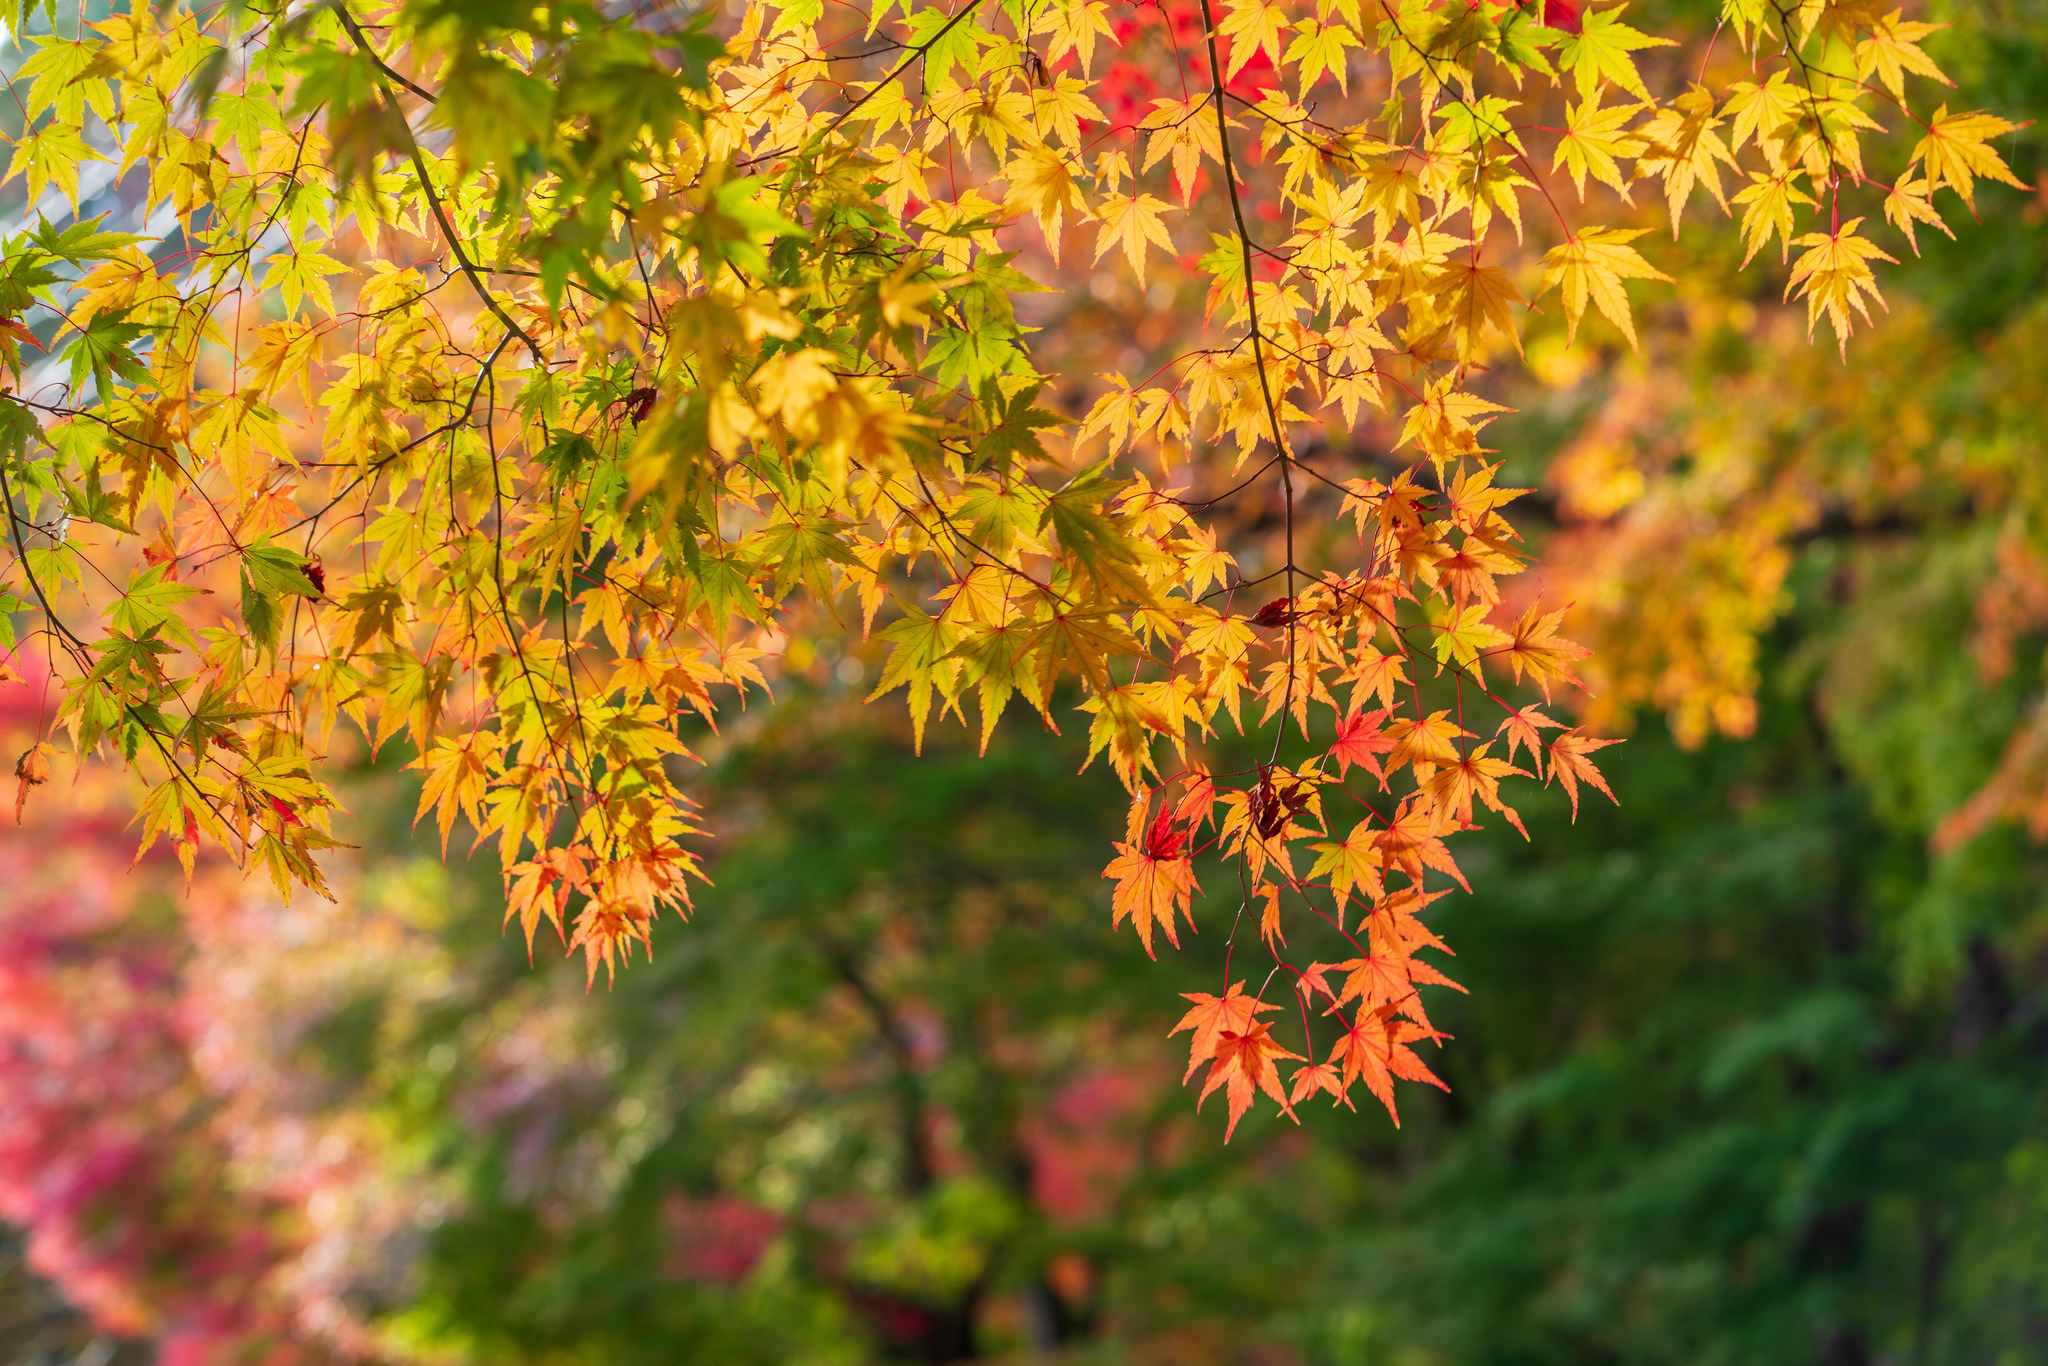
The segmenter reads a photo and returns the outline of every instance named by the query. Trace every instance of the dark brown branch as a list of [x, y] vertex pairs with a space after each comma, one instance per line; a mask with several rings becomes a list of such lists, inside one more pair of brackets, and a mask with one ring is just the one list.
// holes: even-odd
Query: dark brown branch
[[[1200, 0], [1220, 145], [1223, 174], [1242, 255], [1249, 332], [1262, 399], [1267, 411], [1278, 458], [1285, 502], [1285, 548], [1287, 595], [1293, 597], [1295, 568], [1294, 491], [1290, 468], [1292, 461], [1267, 373], [1253, 275], [1253, 246], [1239, 195], [1230, 138], [1223, 81], [1210, 0]], [[1273, 754], [1275, 763], [1286, 732], [1285, 717], [1291, 711], [1295, 671], [1294, 624], [1288, 623], [1287, 650], [1289, 665], [1286, 694], [1280, 713], [1282, 721], [1276, 733]]]
[[[468, 258], [440, 199], [433, 188], [420, 146], [387, 82], [380, 86], [380, 92], [390, 113], [404, 132], [409, 151], [422, 191], [452, 253], [482, 303], [509, 332], [519, 337], [526, 344], [537, 366], [546, 366], [546, 357], [537, 342], [515, 322], [489, 291], [477, 266]], [[370, 51], [359, 27], [343, 5], [336, 9], [345, 28], [366, 53]], [[380, 69], [389, 70], [379, 61]]]
[[338, 4], [336, 10], [341, 22], [357, 46], [386, 78], [397, 83], [430, 104], [438, 104], [437, 96], [409, 79], [388, 64], [380, 54], [371, 46], [357, 23], [344, 6]]

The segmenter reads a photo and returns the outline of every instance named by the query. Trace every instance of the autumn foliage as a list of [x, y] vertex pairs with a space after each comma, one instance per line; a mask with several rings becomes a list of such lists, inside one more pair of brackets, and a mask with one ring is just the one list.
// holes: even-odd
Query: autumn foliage
[[[1492, 0], [1200, 4], [751, 2], [731, 25], [670, 9], [339, 2], [297, 11], [136, 5], [90, 25], [29, 4], [8, 19], [34, 47], [16, 84], [31, 123], [7, 165], [33, 204], [0, 275], [7, 600], [63, 689], [17, 771], [22, 801], [61, 764], [105, 754], [137, 777], [144, 849], [168, 841], [190, 872], [202, 846], [318, 892], [336, 829], [335, 764], [400, 740], [424, 776], [421, 816], [497, 849], [509, 909], [530, 946], [543, 923], [610, 972], [691, 896], [699, 818], [686, 788], [694, 737], [828, 635], [879, 643], [878, 697], [901, 690], [920, 736], [936, 711], [990, 732], [1014, 702], [1056, 727], [1078, 706], [1098, 755], [1132, 795], [1109, 868], [1115, 921], [1177, 946], [1203, 894], [1235, 905], [1221, 995], [1188, 992], [1189, 1069], [1230, 1113], [1365, 1090], [1394, 1113], [1394, 1078], [1435, 1082], [1416, 1045], [1437, 1040], [1419, 990], [1448, 980], [1427, 909], [1464, 880], [1449, 842], [1509, 805], [1515, 779], [1606, 791], [1593, 736], [1561, 716], [1588, 652], [1560, 634], [1567, 605], [1505, 584], [1527, 564], [1487, 437], [1489, 368], [1516, 354], [1532, 308], [1637, 340], [1628, 282], [1662, 282], [1625, 200], [1659, 196], [1674, 235], [1702, 197], [1737, 217], [1749, 257], [1777, 247], [1795, 299], [1843, 345], [1879, 295], [1874, 266], [2008, 170], [1993, 144], [2011, 123], [1948, 103], [1920, 21], [1868, 0], [1728, 0], [1710, 40], [1685, 46], [1627, 23], [1628, 6]], [[1062, 377], [1038, 369], [1032, 297], [1074, 253], [1153, 285], [1164, 271], [1200, 277], [1203, 317], [1157, 374]], [[1384, 434], [1378, 469], [1334, 453], [1330, 430]]]

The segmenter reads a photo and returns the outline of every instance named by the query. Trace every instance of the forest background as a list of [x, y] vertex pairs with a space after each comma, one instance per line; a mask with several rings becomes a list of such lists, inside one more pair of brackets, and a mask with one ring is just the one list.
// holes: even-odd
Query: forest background
[[[0, 1208], [22, 1231], [1, 1289], [0, 1350], [14, 1359], [593, 1361], [939, 1361], [1052, 1351], [1073, 1362], [1999, 1362], [2037, 1359], [2048, 1339], [2048, 1138], [2040, 1111], [2048, 1022], [2048, 874], [2024, 804], [2038, 777], [2048, 489], [2037, 475], [2048, 374], [2041, 193], [1986, 185], [1968, 222], [1886, 277], [1890, 310], [1844, 360], [1808, 341], [1769, 252], [1744, 275], [1735, 227], [1700, 212], [1651, 256], [1682, 284], [1638, 300], [1639, 351], [1614, 332], [1535, 331], [1488, 439], [1504, 454], [1551, 596], [1577, 602], [1597, 725], [1631, 738], [1605, 757], [1620, 807], [1525, 800], [1531, 842], [1494, 828], [1462, 860], [1476, 891], [1439, 911], [1469, 994], [1430, 1007], [1455, 1045], [1430, 1054], [1448, 1092], [1404, 1091], [1401, 1122], [1319, 1106], [1249, 1117], [1228, 1149], [1187, 1106], [1158, 967], [1109, 923], [1103, 841], [1125, 799], [1078, 735], [933, 733], [919, 758], [901, 713], [863, 705], [879, 654], [823, 654], [708, 743], [716, 841], [694, 918], [610, 989], [500, 933], [498, 876], [410, 832], [418, 780], [393, 753], [349, 776], [354, 823], [340, 901], [277, 898], [205, 866], [188, 902], [167, 852], [126, 873], [134, 836], [112, 782], [30, 806], [0, 903]], [[1148, 371], [1203, 300], [1166, 266], [1143, 294], [1075, 254], [1042, 322], [1052, 372]], [[1941, 7], [1927, 47], [1977, 104], [2025, 121], [2048, 105], [2048, 12], [2019, 1]], [[1663, 31], [1707, 33], [1701, 6], [1642, 5]], [[0, 694], [10, 741], [38, 725], [31, 689]], [[2038, 183], [2031, 130], [2001, 145], [2020, 181]], [[1208, 933], [1182, 942], [1191, 971], [1222, 952]]]

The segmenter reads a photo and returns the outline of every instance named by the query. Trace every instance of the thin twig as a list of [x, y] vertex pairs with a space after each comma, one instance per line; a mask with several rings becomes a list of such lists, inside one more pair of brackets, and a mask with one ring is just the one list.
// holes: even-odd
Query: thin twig
[[[515, 322], [489, 291], [477, 267], [468, 257], [440, 199], [433, 188], [419, 143], [388, 84], [380, 84], [380, 93], [389, 111], [405, 134], [411, 160], [419, 180], [421, 189], [451, 251], [484, 306], [511, 332], [525, 343], [537, 365], [545, 367], [547, 360], [539, 344]], [[365, 43], [361, 31], [343, 5], [336, 9], [351, 36], [360, 45]]]

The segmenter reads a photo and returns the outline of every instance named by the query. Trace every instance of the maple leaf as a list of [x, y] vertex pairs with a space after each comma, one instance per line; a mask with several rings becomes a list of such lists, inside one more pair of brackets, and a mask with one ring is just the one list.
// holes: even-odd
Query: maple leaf
[[1359, 539], [1364, 541], [1367, 518], [1376, 517], [1388, 490], [1379, 480], [1350, 479], [1343, 482], [1344, 495], [1337, 515], [1339, 520], [1348, 515], [1354, 518]]
[[1596, 228], [1586, 230], [1545, 254], [1544, 293], [1554, 286], [1561, 286], [1567, 321], [1567, 342], [1572, 341], [1589, 300], [1624, 333], [1633, 349], [1639, 346], [1628, 299], [1621, 285], [1624, 280], [1633, 279], [1669, 282], [1673, 278], [1654, 268], [1629, 244], [1648, 230]]
[[1261, 915], [1260, 932], [1269, 949], [1277, 955], [1285, 946], [1285, 938], [1280, 925], [1280, 888], [1277, 884], [1266, 883], [1259, 890], [1265, 902]]
[[1219, 549], [1215, 529], [1205, 528], [1189, 528], [1178, 557], [1185, 576], [1184, 582], [1190, 597], [1198, 599], [1211, 584], [1222, 586], [1229, 581], [1229, 571], [1237, 566], [1235, 555]]
[[1171, 206], [1149, 194], [1134, 194], [1108, 197], [1101, 202], [1099, 213], [1100, 220], [1095, 257], [1097, 261], [1114, 247], [1121, 246], [1141, 288], [1144, 284], [1147, 242], [1155, 243], [1171, 254], [1175, 248], [1160, 214]]
[[1853, 328], [1851, 307], [1868, 322], [1867, 297], [1882, 302], [1869, 261], [1894, 259], [1856, 232], [1863, 219], [1851, 219], [1834, 232], [1805, 234], [1793, 244], [1810, 248], [1794, 265], [1785, 291], [1788, 299], [1796, 292], [1809, 304], [1809, 340], [1820, 317], [1825, 313], [1838, 340], [1838, 347], [1846, 358], [1846, 343]]
[[1376, 697], [1383, 709], [1392, 708], [1395, 690], [1412, 685], [1406, 671], [1406, 659], [1400, 655], [1383, 653], [1373, 646], [1368, 645], [1360, 650], [1349, 675], [1353, 683], [1352, 706], [1356, 711], [1361, 697], [1369, 693]]
[[1169, 943], [1178, 948], [1176, 913], [1186, 916], [1192, 928], [1192, 896], [1200, 890], [1194, 875], [1184, 836], [1175, 829], [1172, 813], [1162, 809], [1142, 843], [1116, 843], [1118, 855], [1103, 871], [1102, 877], [1117, 881], [1112, 895], [1113, 929], [1130, 918], [1149, 957], [1156, 957], [1152, 938], [1155, 925], [1163, 931]]
[[1634, 131], [1644, 144], [1637, 157], [1643, 171], [1663, 177], [1674, 239], [1678, 234], [1684, 208], [1695, 185], [1702, 182], [1725, 211], [1727, 205], [1717, 163], [1735, 168], [1736, 160], [1716, 130], [1724, 120], [1714, 117], [1715, 101], [1711, 93], [1696, 84]]
[[1048, 88], [1033, 89], [1031, 96], [1034, 125], [1049, 135], [1057, 135], [1071, 149], [1082, 145], [1082, 121], [1102, 121], [1104, 113], [1088, 95], [1086, 83], [1062, 73]]
[[1141, 392], [1133, 388], [1120, 371], [1096, 375], [1109, 386], [1096, 401], [1074, 438], [1076, 448], [1098, 432], [1108, 433], [1111, 452], [1127, 447], [1140, 415], [1147, 408], [1149, 391]]
[[1264, 1002], [1243, 993], [1243, 985], [1241, 981], [1231, 985], [1224, 996], [1219, 997], [1205, 993], [1182, 993], [1184, 999], [1195, 1004], [1169, 1032], [1169, 1037], [1186, 1029], [1192, 1029], [1189, 1064], [1183, 1079], [1184, 1083], [1193, 1076], [1198, 1067], [1215, 1056], [1219, 1041], [1225, 1032], [1241, 1035], [1249, 1028], [1259, 1013], [1280, 1009], [1279, 1004]]
[[1460, 469], [1443, 504], [1444, 509], [1458, 527], [1470, 533], [1477, 532], [1491, 521], [1497, 526], [1503, 524], [1489, 516], [1494, 510], [1528, 494], [1532, 490], [1497, 486], [1493, 482], [1502, 467], [1497, 463], [1474, 469]]
[[1216, 788], [1210, 775], [1199, 770], [1192, 770], [1180, 776], [1184, 785], [1181, 798], [1173, 808], [1175, 822], [1182, 823], [1190, 833], [1212, 820], [1216, 797]]
[[1904, 20], [1901, 11], [1895, 11], [1872, 26], [1866, 39], [1856, 44], [1855, 51], [1858, 81], [1866, 81], [1875, 72], [1895, 97], [1904, 97], [1904, 75], [1909, 72], [1928, 77], [1947, 85], [1953, 84], [1919, 45], [1920, 40], [1937, 32], [1946, 25]]
[[1583, 779], [1618, 804], [1618, 800], [1588, 755], [1620, 741], [1593, 739], [1575, 728], [1553, 739], [1549, 746], [1549, 775], [1563, 785], [1570, 796], [1574, 822], [1578, 809], [1578, 785]]
[[1400, 718], [1387, 728], [1386, 736], [1392, 743], [1387, 766], [1390, 772], [1405, 766], [1415, 766], [1419, 781], [1425, 781], [1434, 766], [1457, 761], [1458, 753], [1455, 741], [1471, 735], [1451, 719], [1449, 709], [1435, 711], [1423, 719]]
[[1075, 51], [1081, 71], [1085, 74], [1092, 70], [1092, 61], [1098, 35], [1114, 41], [1115, 30], [1108, 17], [1109, 5], [1102, 0], [1078, 0], [1077, 3], [1048, 7], [1042, 13], [1041, 24], [1051, 29], [1053, 36], [1045, 61], [1049, 64], [1056, 64], [1067, 51]]
[[1917, 144], [1911, 156], [1924, 167], [1930, 194], [1945, 185], [1956, 191], [1974, 215], [1974, 181], [1978, 178], [1992, 179], [2017, 188], [2029, 188], [2016, 178], [1988, 141], [2025, 127], [1984, 111], [1950, 114], [1944, 103], [1928, 122], [1926, 135]]
[[1794, 178], [1796, 172], [1788, 168], [1773, 174], [1758, 173], [1752, 176], [1752, 183], [1734, 196], [1731, 203], [1745, 206], [1740, 228], [1745, 244], [1744, 268], [1753, 259], [1757, 251], [1775, 236], [1781, 242], [1781, 259], [1789, 256], [1789, 247], [1794, 227], [1793, 205], [1797, 204], [1812, 207], [1815, 201], [1798, 187]]
[[1397, 1128], [1400, 1123], [1392, 1086], [1393, 1077], [1426, 1082], [1448, 1092], [1448, 1087], [1432, 1074], [1408, 1045], [1421, 1038], [1438, 1037], [1421, 1024], [1396, 1018], [1396, 1006], [1389, 1004], [1371, 1008], [1361, 1007], [1352, 1022], [1334, 1044], [1327, 1062], [1342, 1065], [1344, 1087], [1362, 1079], [1371, 1093], [1382, 1103]]
[[[1433, 383], [1420, 401], [1409, 410], [1400, 443], [1415, 442], [1437, 462], [1478, 451], [1477, 432], [1496, 415], [1511, 410], [1457, 387], [1455, 376], [1447, 376]], [[1393, 503], [1391, 489], [1387, 506]], [[1383, 528], [1387, 516], [1383, 510]]]
[[1065, 218], [1082, 221], [1091, 216], [1073, 171], [1064, 156], [1050, 145], [1020, 147], [1019, 155], [1004, 167], [1004, 176], [1010, 182], [1004, 208], [1028, 210], [1039, 222], [1052, 262], [1058, 263]]
[[1147, 683], [1111, 688], [1081, 702], [1082, 709], [1093, 713], [1087, 762], [1106, 750], [1114, 769], [1127, 788], [1136, 791], [1142, 772], [1156, 772], [1152, 751], [1155, 736], [1179, 737], [1180, 727], [1173, 713], [1180, 694], [1169, 686]]
[[1326, 999], [1335, 1000], [1334, 992], [1326, 980], [1327, 973], [1337, 966], [1315, 961], [1308, 968], [1299, 971], [1296, 981], [1296, 988], [1306, 1000], [1313, 1000], [1318, 993]]
[[1635, 156], [1645, 146], [1642, 139], [1622, 127], [1644, 107], [1639, 102], [1602, 109], [1594, 97], [1567, 109], [1567, 126], [1557, 143], [1551, 169], [1568, 168], [1582, 203], [1588, 175], [1627, 197], [1628, 186], [1620, 171], [1619, 158]]
[[1787, 171], [1803, 118], [1809, 114], [1810, 95], [1789, 79], [1787, 71], [1777, 70], [1764, 83], [1737, 81], [1730, 86], [1722, 109], [1734, 119], [1730, 139], [1732, 151], [1739, 152], [1754, 138], [1774, 174]]
[[14, 804], [17, 825], [21, 824], [30, 790], [49, 781], [51, 771], [48, 744], [38, 743], [23, 753], [18, 759], [14, 772], [18, 783]]
[[1287, 625], [1300, 619], [1300, 614], [1294, 610], [1294, 600], [1290, 597], [1281, 597], [1265, 603], [1248, 619], [1253, 626], [1270, 629]]
[[1458, 665], [1473, 668], [1476, 675], [1478, 659], [1497, 645], [1510, 640], [1509, 636], [1487, 620], [1492, 610], [1492, 603], [1482, 600], [1452, 610], [1445, 620], [1437, 624], [1433, 648], [1440, 667], [1455, 660]]
[[955, 698], [960, 665], [951, 655], [959, 642], [959, 631], [942, 616], [934, 617], [913, 608], [899, 621], [882, 631], [882, 638], [895, 644], [879, 682], [867, 698], [871, 701], [901, 685], [908, 690], [916, 750], [920, 752], [932, 694], [935, 690], [949, 703]]
[[1410, 960], [1404, 954], [1378, 953], [1339, 962], [1335, 967], [1348, 975], [1325, 1013], [1334, 1013], [1351, 1000], [1358, 998], [1366, 1008], [1404, 1001], [1413, 994], [1410, 972]]
[[1650, 97], [1628, 53], [1648, 48], [1675, 45], [1673, 40], [1654, 38], [1619, 22], [1620, 9], [1585, 13], [1579, 31], [1568, 34], [1556, 49], [1559, 66], [1572, 73], [1583, 99], [1590, 99], [1602, 80], [1611, 82], [1647, 101]]
[[1166, 158], [1171, 157], [1174, 180], [1184, 204], [1190, 203], [1204, 158], [1220, 165], [1222, 157], [1222, 134], [1214, 121], [1207, 96], [1184, 99], [1161, 98], [1154, 101], [1154, 109], [1139, 125], [1140, 130], [1150, 133], [1146, 154], [1140, 166], [1141, 173]]
[[588, 865], [592, 852], [586, 845], [548, 850], [538, 858], [517, 864], [507, 870], [507, 908], [503, 924], [509, 925], [516, 916], [520, 922], [531, 962], [534, 938], [540, 921], [545, 917], [559, 933], [564, 933], [563, 915], [573, 893], [586, 892], [590, 885]]
[[1265, 0], [1230, 0], [1227, 17], [1217, 26], [1217, 36], [1232, 39], [1225, 77], [1226, 82], [1232, 81], [1257, 52], [1264, 51], [1276, 70], [1281, 64], [1281, 38], [1287, 27], [1287, 18], [1281, 5]]
[[1367, 714], [1354, 707], [1348, 715], [1337, 724], [1334, 740], [1326, 753], [1339, 764], [1340, 776], [1346, 775], [1353, 764], [1361, 765], [1386, 787], [1386, 780], [1376, 756], [1390, 751], [1396, 742], [1381, 725], [1391, 713], [1385, 706]]
[[1499, 779], [1510, 776], [1532, 776], [1506, 760], [1487, 758], [1484, 744], [1435, 773], [1426, 788], [1441, 808], [1468, 826], [1472, 821], [1472, 804], [1475, 798], [1491, 810], [1504, 815], [1527, 840], [1528, 835], [1518, 815], [1502, 804], [1498, 792]]
[[1342, 1081], [1342, 1073], [1332, 1061], [1318, 1064], [1307, 1065], [1297, 1069], [1293, 1078], [1289, 1098], [1291, 1103], [1297, 1104], [1320, 1091], [1334, 1095], [1333, 1106], [1339, 1103], [1356, 1110]]
[[1347, 62], [1345, 49], [1363, 46], [1349, 26], [1304, 19], [1295, 24], [1297, 36], [1290, 42], [1286, 54], [1286, 62], [1295, 66], [1299, 89], [1305, 100], [1310, 89], [1325, 72], [1337, 79], [1341, 92], [1348, 95]]
[[1369, 819], [1357, 822], [1342, 841], [1317, 843], [1313, 847], [1318, 855], [1308, 875], [1311, 880], [1326, 876], [1335, 900], [1340, 925], [1346, 903], [1354, 889], [1362, 889], [1367, 898], [1376, 900], [1382, 893], [1379, 840]]
[[1536, 776], [1542, 776], [1543, 743], [1540, 733], [1541, 728], [1562, 728], [1563, 724], [1545, 715], [1533, 703], [1513, 713], [1503, 720], [1495, 734], [1506, 736], [1508, 760], [1513, 761], [1520, 746], [1527, 746], [1537, 770]]
[[1271, 1037], [1269, 1024], [1255, 1021], [1245, 1032], [1225, 1031], [1218, 1034], [1207, 1080], [1197, 1102], [1197, 1107], [1219, 1088], [1225, 1089], [1230, 1115], [1224, 1140], [1227, 1145], [1239, 1121], [1253, 1104], [1256, 1093], [1262, 1091], [1276, 1101], [1291, 1120], [1295, 1118], [1290, 1100], [1280, 1086], [1276, 1060], [1302, 1060], [1300, 1055], [1286, 1049]]
[[1470, 887], [1441, 839], [1445, 826], [1445, 814], [1426, 797], [1405, 799], [1388, 826], [1373, 837], [1383, 866], [1404, 872], [1415, 886], [1422, 886], [1425, 868], [1433, 868], [1450, 876], [1469, 893]]
[[1931, 202], [1933, 188], [1910, 169], [1900, 175], [1886, 196], [1885, 213], [1887, 220], [1906, 235], [1915, 255], [1919, 254], [1915, 229], [1916, 222], [1930, 224], [1953, 240], [1954, 234]]
[[1551, 697], [1551, 683], [1561, 682], [1584, 687], [1571, 666], [1573, 661], [1589, 657], [1591, 651], [1556, 634], [1569, 607], [1539, 616], [1539, 604], [1532, 603], [1518, 620], [1503, 652], [1518, 684], [1526, 672], [1542, 691], [1547, 702]]
[[443, 737], [415, 765], [427, 772], [419, 804], [421, 817], [430, 807], [435, 808], [444, 856], [452, 827], [458, 813], [466, 817], [481, 839], [487, 825], [480, 815], [490, 775], [479, 736], [473, 735], [461, 738]]
[[1524, 301], [1504, 268], [1479, 265], [1475, 260], [1445, 262], [1432, 287], [1438, 306], [1451, 319], [1461, 361], [1471, 361], [1479, 352], [1484, 333], [1489, 328], [1509, 338], [1519, 355], [1523, 350], [1511, 306]]

